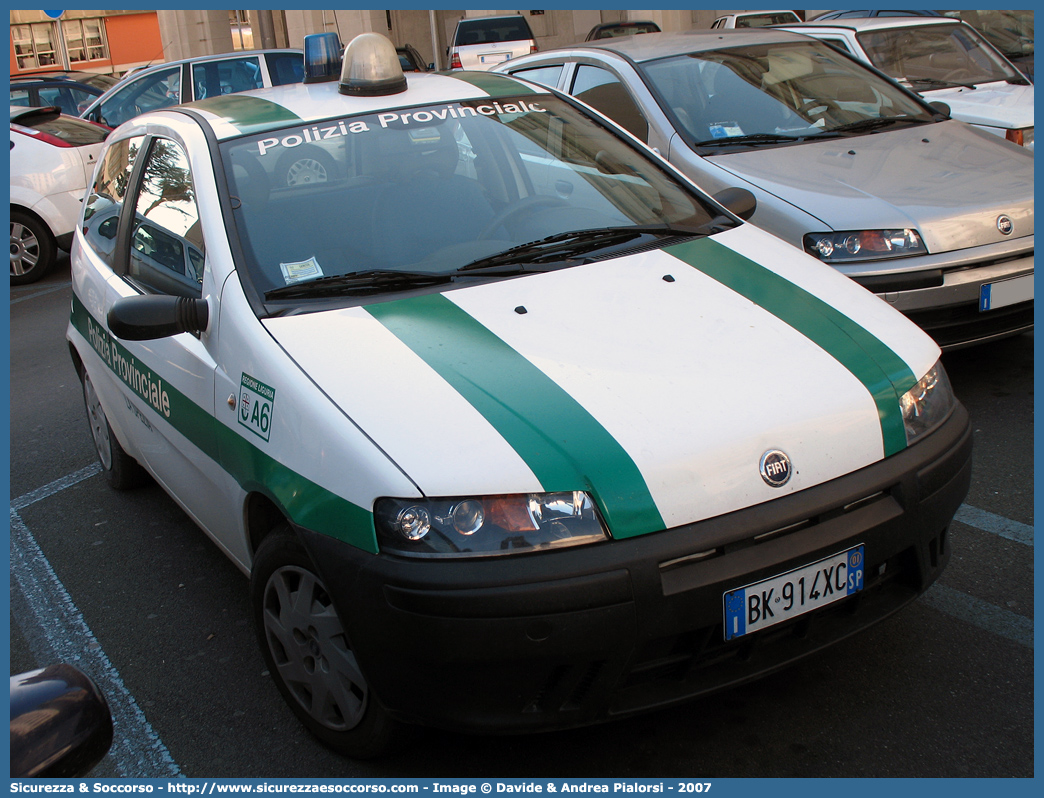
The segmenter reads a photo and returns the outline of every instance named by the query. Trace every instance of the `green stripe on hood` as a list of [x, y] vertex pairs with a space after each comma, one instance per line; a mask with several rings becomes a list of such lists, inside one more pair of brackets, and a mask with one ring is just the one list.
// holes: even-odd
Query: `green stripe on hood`
[[685, 242], [663, 250], [747, 298], [801, 333], [831, 355], [861, 381], [873, 398], [878, 409], [885, 456], [889, 456], [906, 448], [906, 436], [899, 400], [902, 395], [916, 384], [917, 380], [907, 364], [878, 338], [830, 305], [777, 274], [712, 239], [707, 238]]
[[451, 77], [460, 80], [486, 92], [492, 97], [504, 97], [537, 93], [532, 87], [502, 75], [479, 71], [473, 72], [467, 71], [455, 72], [446, 73]]
[[72, 324], [116, 376], [138, 400], [141, 407], [153, 411], [230, 474], [244, 490], [264, 493], [281, 505], [291, 521], [299, 526], [330, 536], [371, 553], [378, 552], [372, 513], [346, 500], [286, 467], [236, 432], [218, 422], [212, 413], [196, 404], [138, 359], [97, 321], [74, 293], [71, 317]]
[[493, 426], [528, 465], [547, 492], [590, 490], [615, 538], [626, 538], [665, 528], [664, 523], [638, 467], [614, 437], [570, 395], [523, 356], [444, 296], [433, 294], [366, 306], [367, 311], [439, 374]]
[[192, 107], [218, 115], [245, 134], [257, 133], [303, 120], [298, 116], [284, 107], [265, 99], [236, 94], [203, 99], [193, 103]]

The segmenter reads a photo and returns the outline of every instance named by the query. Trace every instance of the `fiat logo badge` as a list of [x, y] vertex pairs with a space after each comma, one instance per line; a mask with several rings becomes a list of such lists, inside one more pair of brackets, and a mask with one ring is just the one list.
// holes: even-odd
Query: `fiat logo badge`
[[1004, 235], [1010, 235], [1013, 231], [1014, 226], [1012, 220], [1007, 215], [1002, 215], [998, 217], [996, 222], [998, 230]]
[[768, 450], [762, 456], [760, 462], [760, 473], [765, 482], [772, 487], [780, 487], [788, 482], [792, 474], [792, 464], [787, 454], [780, 450]]

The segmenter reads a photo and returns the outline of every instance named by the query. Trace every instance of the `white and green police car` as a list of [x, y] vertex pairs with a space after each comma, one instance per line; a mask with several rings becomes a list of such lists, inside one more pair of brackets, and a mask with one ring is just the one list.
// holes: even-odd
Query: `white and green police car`
[[[376, 754], [400, 722], [468, 730], [537, 731], [593, 723], [677, 702], [767, 673], [873, 623], [915, 598], [935, 580], [950, 556], [947, 527], [969, 486], [971, 444], [968, 415], [952, 394], [935, 344], [912, 323], [847, 278], [738, 218], [753, 211], [742, 191], [712, 199], [626, 132], [572, 100], [530, 83], [487, 73], [402, 75], [388, 40], [369, 33], [350, 44], [340, 76], [321, 60], [305, 63], [309, 82], [202, 101], [139, 116], [111, 134], [76, 234], [69, 339], [102, 468], [115, 488], [130, 487], [147, 471], [249, 577], [259, 640], [277, 686], [305, 725], [328, 745], [355, 757]], [[324, 37], [306, 44], [306, 56], [340, 49]]]

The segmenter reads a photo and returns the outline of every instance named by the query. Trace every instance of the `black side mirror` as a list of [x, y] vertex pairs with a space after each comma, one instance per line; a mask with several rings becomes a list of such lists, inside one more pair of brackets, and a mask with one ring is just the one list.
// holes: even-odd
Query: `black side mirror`
[[951, 118], [951, 109], [949, 105], [942, 101], [932, 101], [928, 103], [933, 109], [947, 118]]
[[12, 676], [10, 680], [10, 703], [11, 777], [65, 778], [85, 776], [106, 755], [113, 741], [113, 727], [110, 710], [103, 695], [90, 678], [71, 665], [57, 664], [43, 669]]
[[142, 295], [120, 299], [115, 302], [107, 316], [107, 323], [110, 330], [116, 337], [125, 340], [153, 340], [186, 332], [196, 334], [206, 331], [209, 320], [209, 306], [205, 299], [200, 299], [163, 295]]
[[757, 202], [754, 194], [748, 190], [740, 187], [729, 187], [712, 196], [716, 201], [742, 220], [747, 221], [752, 217], [756, 209]]

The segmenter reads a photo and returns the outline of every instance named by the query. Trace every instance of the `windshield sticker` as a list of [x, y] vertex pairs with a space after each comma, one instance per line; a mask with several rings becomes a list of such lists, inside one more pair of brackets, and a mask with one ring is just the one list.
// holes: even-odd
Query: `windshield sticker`
[[742, 129], [735, 120], [710, 124], [709, 129], [712, 138], [719, 139], [744, 135]]
[[[495, 116], [503, 114], [548, 113], [538, 103], [518, 100], [510, 102], [484, 102], [473, 105], [457, 104], [419, 110], [379, 113], [376, 120], [381, 129], [403, 129], [412, 125], [416, 127], [426, 126], [438, 121], [480, 116]], [[257, 142], [259, 156], [264, 156], [268, 151], [278, 148], [292, 148], [308, 143], [333, 139], [349, 135], [370, 132], [372, 128], [366, 121], [358, 120], [348, 123], [341, 120], [333, 124], [306, 126], [280, 138], [276, 136], [263, 138]]]
[[287, 263], [280, 263], [280, 268], [287, 286], [288, 285], [325, 276], [315, 257], [313, 255], [309, 260]]
[[275, 389], [252, 377], [244, 372], [241, 376], [241, 391], [239, 404], [238, 419], [239, 423], [260, 437], [267, 442], [269, 441], [275, 396]]

